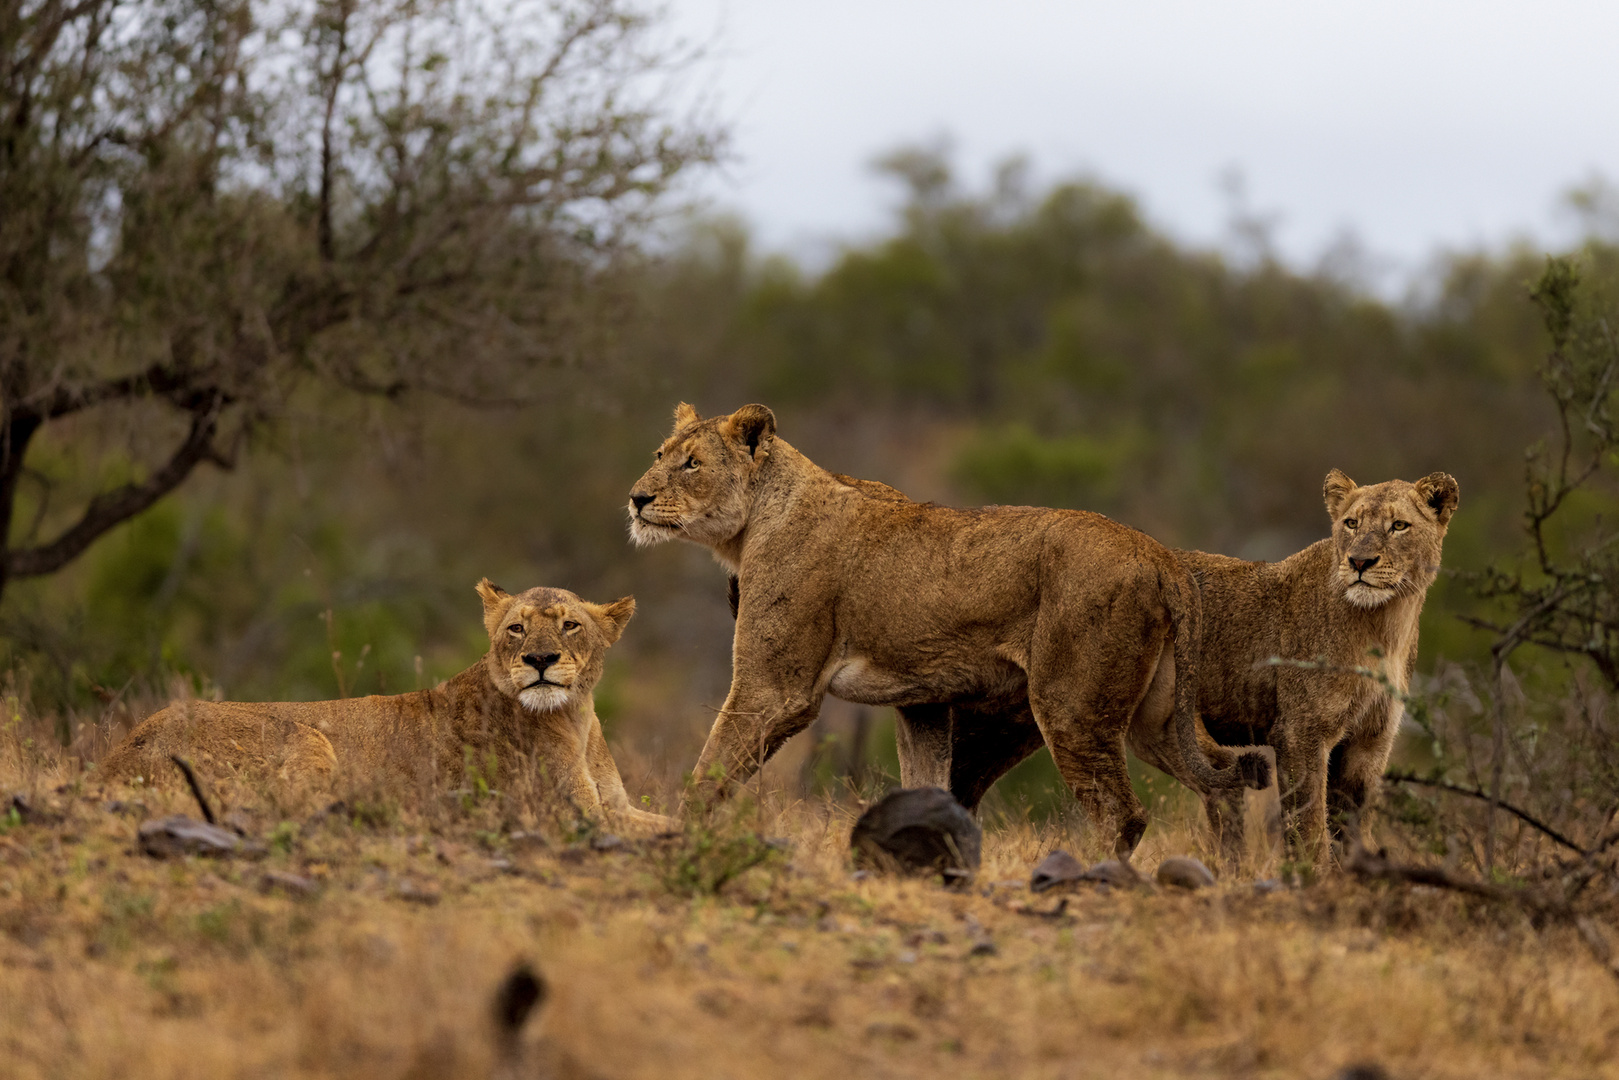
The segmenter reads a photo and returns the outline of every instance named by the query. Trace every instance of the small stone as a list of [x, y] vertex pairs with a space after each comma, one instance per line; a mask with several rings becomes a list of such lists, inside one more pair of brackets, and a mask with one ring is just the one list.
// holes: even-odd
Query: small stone
[[1363, 1062], [1345, 1066], [1334, 1075], [1333, 1080], [1391, 1080], [1389, 1072], [1381, 1064], [1373, 1062]]
[[947, 880], [965, 880], [979, 867], [982, 837], [981, 827], [949, 792], [936, 787], [893, 790], [862, 814], [852, 830], [850, 844], [857, 860], [879, 869], [914, 874], [943, 874]]
[[138, 840], [141, 850], [149, 856], [160, 859], [191, 855], [222, 857], [238, 853], [242, 848], [241, 840], [230, 831], [180, 815], [142, 822], [138, 830]]
[[1187, 856], [1171, 856], [1160, 863], [1155, 876], [1159, 884], [1187, 889], [1198, 889], [1215, 885], [1215, 877], [1207, 866], [1197, 859]]
[[1256, 895], [1268, 895], [1282, 891], [1285, 886], [1280, 880], [1272, 878], [1253, 881], [1252, 888]]
[[914, 964], [918, 958], [918, 954], [912, 950], [903, 950], [898, 953], [896, 958], [900, 963], [907, 964]]
[[989, 940], [981, 940], [972, 945], [968, 953], [969, 957], [988, 956], [994, 956], [998, 954], [998, 948], [994, 942]]
[[426, 906], [436, 905], [441, 899], [437, 892], [420, 886], [408, 879], [402, 879], [395, 885], [394, 892], [395, 896], [401, 900]]
[[622, 849], [626, 846], [623, 838], [615, 834], [603, 834], [592, 837], [590, 841], [591, 849], [598, 852], [604, 852]]
[[296, 874], [273, 870], [265, 870], [260, 882], [260, 891], [267, 893], [276, 889], [295, 896], [309, 896], [318, 888], [313, 880]]
[[1114, 860], [1105, 860], [1086, 870], [1081, 879], [1085, 881], [1120, 888], [1140, 887], [1145, 884], [1144, 880], [1130, 864]]
[[1033, 871], [1029, 885], [1031, 891], [1038, 893], [1063, 885], [1077, 882], [1084, 879], [1086, 871], [1076, 858], [1066, 851], [1059, 849], [1051, 852]]

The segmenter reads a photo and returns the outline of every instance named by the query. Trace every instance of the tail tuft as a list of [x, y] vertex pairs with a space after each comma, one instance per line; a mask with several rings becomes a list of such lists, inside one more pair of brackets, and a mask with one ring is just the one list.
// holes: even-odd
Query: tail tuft
[[1236, 768], [1245, 785], [1256, 790], [1263, 790], [1271, 785], [1271, 765], [1267, 756], [1259, 750], [1249, 750], [1237, 754]]

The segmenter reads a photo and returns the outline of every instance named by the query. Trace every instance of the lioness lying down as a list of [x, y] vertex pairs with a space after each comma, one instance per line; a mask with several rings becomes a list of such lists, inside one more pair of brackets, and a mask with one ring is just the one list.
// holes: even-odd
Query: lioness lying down
[[1143, 534], [1094, 513], [1018, 507], [961, 510], [911, 502], [890, 488], [830, 474], [776, 436], [774, 414], [758, 404], [706, 421], [683, 403], [653, 465], [631, 490], [631, 538], [643, 545], [679, 538], [707, 546], [738, 580], [732, 687], [696, 765], [695, 780], [716, 794], [750, 776], [783, 742], [812, 722], [826, 693], [851, 701], [900, 707], [906, 782], [953, 788], [954, 761], [998, 760], [1027, 737], [1017, 724], [952, 728], [949, 711], [909, 708], [966, 697], [992, 704], [1021, 702], [1071, 789], [1099, 827], [1115, 826], [1117, 854], [1127, 858], [1146, 828], [1147, 816], [1129, 784], [1123, 741], [1133, 716], [1149, 699], [1169, 722], [1202, 791], [1243, 785], [1243, 770], [1215, 771], [1199, 752], [1191, 681], [1177, 697], [1165, 671], [1195, 672], [1199, 611], [1196, 585], [1167, 549]]
[[544, 770], [545, 781], [583, 814], [611, 819], [618, 825], [666, 828], [672, 820], [631, 806], [593, 707], [593, 690], [602, 675], [604, 656], [636, 610], [633, 597], [598, 606], [562, 589], [535, 588], [514, 596], [485, 579], [477, 585], [491, 644], [489, 652], [471, 667], [434, 688], [406, 694], [314, 702], [246, 703], [193, 701], [173, 704], [143, 721], [100, 763], [99, 772], [108, 781], [171, 776], [170, 753], [190, 755], [198, 764], [273, 773], [286, 781], [328, 783], [335, 778], [382, 774], [439, 780], [460, 778], [469, 760], [481, 769], [493, 760], [496, 785], [512, 781], [519, 769]]

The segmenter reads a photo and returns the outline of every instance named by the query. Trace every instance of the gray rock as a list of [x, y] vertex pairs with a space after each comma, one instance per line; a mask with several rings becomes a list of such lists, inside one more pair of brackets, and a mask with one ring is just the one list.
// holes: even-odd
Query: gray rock
[[214, 857], [224, 857], [236, 854], [243, 848], [240, 838], [228, 830], [180, 815], [145, 821], [138, 827], [138, 844], [145, 854], [160, 859], [194, 855]]
[[1215, 885], [1215, 877], [1205, 864], [1194, 858], [1187, 856], [1171, 856], [1161, 861], [1155, 876], [1159, 884], [1187, 889], [1204, 888]]
[[857, 861], [877, 869], [909, 873], [939, 873], [949, 880], [968, 879], [980, 864], [982, 832], [977, 822], [949, 793], [938, 787], [892, 791], [862, 814], [852, 830], [850, 844]]
[[1374, 1062], [1363, 1062], [1347, 1065], [1335, 1074], [1332, 1080], [1391, 1080], [1390, 1074], [1381, 1064]]
[[1114, 860], [1105, 860], [1088, 869], [1080, 880], [1122, 888], [1141, 887], [1148, 884], [1130, 864]]
[[1058, 849], [1051, 852], [1033, 871], [1029, 885], [1031, 891], [1039, 893], [1062, 885], [1076, 883], [1084, 879], [1086, 868], [1073, 856], [1064, 850]]
[[313, 894], [317, 888], [316, 883], [311, 879], [292, 873], [266, 869], [260, 881], [260, 891], [267, 893], [277, 889], [294, 896], [305, 896]]

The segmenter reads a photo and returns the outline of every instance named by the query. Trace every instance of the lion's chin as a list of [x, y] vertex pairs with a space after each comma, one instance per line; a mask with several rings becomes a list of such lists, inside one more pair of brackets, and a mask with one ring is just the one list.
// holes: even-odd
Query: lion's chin
[[636, 546], [653, 546], [676, 538], [681, 532], [680, 526], [672, 524], [667, 525], [649, 522], [639, 518], [632, 518], [630, 525], [630, 538]]
[[552, 685], [535, 685], [521, 690], [517, 698], [526, 710], [538, 713], [558, 710], [567, 706], [572, 701], [572, 692], [569, 688]]
[[1387, 603], [1395, 597], [1397, 589], [1378, 587], [1357, 581], [1349, 585], [1344, 592], [1344, 598], [1351, 605], [1365, 609], [1377, 608]]

